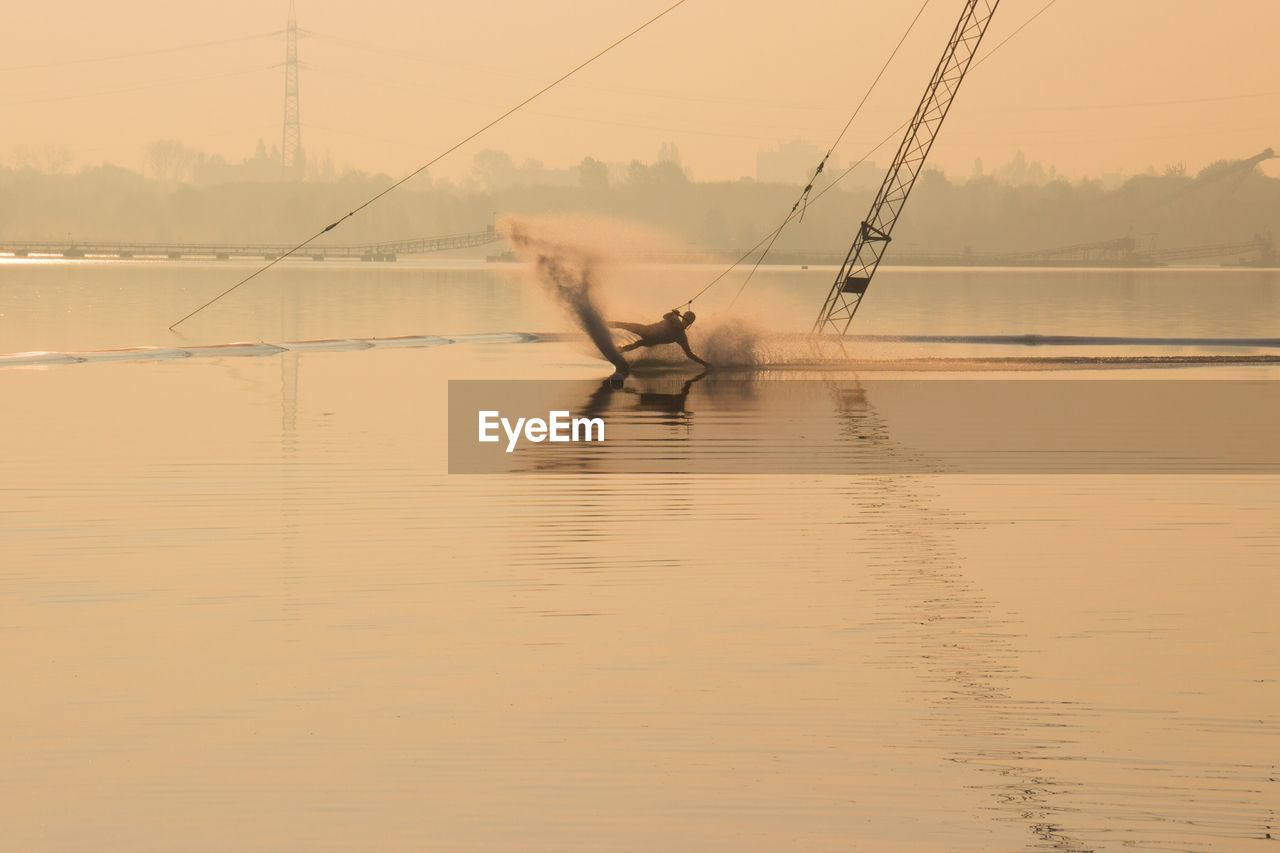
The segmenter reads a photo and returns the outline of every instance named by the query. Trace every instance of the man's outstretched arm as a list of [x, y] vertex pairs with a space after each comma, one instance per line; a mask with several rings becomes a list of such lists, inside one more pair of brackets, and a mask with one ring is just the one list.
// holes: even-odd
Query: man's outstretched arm
[[688, 358], [706, 367], [711, 367], [710, 363], [701, 358], [692, 351], [686, 337], [679, 342], [681, 347]]

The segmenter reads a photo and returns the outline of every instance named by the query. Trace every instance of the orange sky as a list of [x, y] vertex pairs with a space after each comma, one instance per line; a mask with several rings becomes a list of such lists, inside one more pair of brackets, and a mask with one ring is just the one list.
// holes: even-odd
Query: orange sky
[[[1061, 0], [970, 78], [934, 153], [933, 165], [967, 175], [976, 157], [998, 166], [1019, 150], [1070, 175], [1128, 172], [1180, 162], [1195, 170], [1216, 158], [1250, 155], [1280, 143], [1280, 83], [1274, 41], [1280, 29], [1280, 5], [1271, 0], [1225, 0], [1211, 4], [1174, 0]], [[834, 136], [919, 5], [915, 0], [876, 4], [819, 0], [691, 0], [668, 18], [433, 171], [438, 175], [461, 175], [478, 148], [493, 147], [562, 167], [589, 155], [612, 161], [654, 158], [662, 142], [674, 141], [694, 176], [709, 179], [753, 174], [757, 151], [795, 138], [825, 144]], [[277, 144], [281, 130], [283, 37], [265, 35], [284, 26], [287, 1], [235, 0], [194, 4], [139, 0], [116, 4], [51, 1], [5, 9], [6, 47], [0, 57], [0, 104], [5, 114], [1, 160], [20, 148], [68, 148], [78, 164], [108, 161], [139, 168], [147, 142], [168, 137], [236, 161], [252, 153], [259, 137]], [[667, 5], [669, 0], [452, 3], [375, 0], [361, 4], [299, 0], [299, 25], [313, 33], [301, 43], [303, 143], [313, 158], [329, 153], [335, 163], [400, 175]], [[842, 160], [853, 160], [910, 114], [961, 7], [961, 0], [932, 0], [919, 25], [841, 148]], [[986, 44], [990, 48], [1042, 6], [1045, 0], [1004, 0]], [[248, 36], [259, 38], [103, 62], [54, 63]]]

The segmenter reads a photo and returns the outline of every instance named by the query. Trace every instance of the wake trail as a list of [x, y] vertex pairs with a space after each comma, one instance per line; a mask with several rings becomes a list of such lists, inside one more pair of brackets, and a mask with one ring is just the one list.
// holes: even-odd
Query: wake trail
[[[749, 336], [750, 357], [735, 361], [728, 357], [733, 346], [722, 346], [720, 365], [728, 371], [758, 374], [799, 371], [904, 371], [908, 372], [1011, 371], [1202, 366], [1255, 366], [1280, 364], [1280, 353], [1197, 353], [1005, 355], [980, 356], [912, 354], [871, 356], [849, 351], [845, 345], [858, 343], [1021, 344], [1028, 346], [1054, 346], [1091, 345], [1280, 349], [1280, 338], [1168, 338], [1059, 336], [869, 335], [821, 338], [797, 333]], [[87, 351], [41, 351], [0, 354], [0, 370], [88, 363], [155, 362], [194, 359], [267, 357], [289, 352], [338, 352], [383, 349], [428, 348], [458, 344], [510, 344], [555, 343], [577, 339], [577, 335], [560, 332], [506, 332], [361, 338], [337, 338], [279, 342], [238, 342], [182, 347], [147, 346]], [[657, 359], [646, 361], [648, 373], [687, 368], [682, 359]]]
[[286, 352], [333, 352], [375, 349], [421, 348], [459, 344], [516, 344], [543, 341], [542, 336], [525, 332], [494, 332], [443, 336], [431, 335], [366, 338], [341, 338], [273, 343], [263, 342], [238, 342], [187, 347], [141, 347], [88, 351], [40, 351], [0, 354], [0, 368], [92, 363], [164, 361], [197, 358], [248, 357], [272, 356]]
[[1280, 348], [1280, 338], [1218, 337], [1152, 337], [1128, 336], [1048, 335], [1029, 334], [1015, 335], [904, 335], [865, 334], [845, 336], [842, 340], [848, 343], [947, 343], [1040, 346], [1145, 346], [1200, 347]]

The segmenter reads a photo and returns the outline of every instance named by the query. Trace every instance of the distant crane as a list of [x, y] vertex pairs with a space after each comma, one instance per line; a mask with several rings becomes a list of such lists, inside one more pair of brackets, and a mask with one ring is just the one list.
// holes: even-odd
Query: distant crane
[[965, 7], [869, 212], [863, 222], [817, 319], [813, 331], [845, 334], [866, 292], [890, 240], [895, 225], [999, 3], [999, 0], [966, 0]]
[[1250, 171], [1262, 162], [1272, 159], [1276, 159], [1277, 155], [1273, 149], [1269, 147], [1258, 154], [1252, 157], [1238, 161], [1230, 165], [1227, 170], [1231, 172], [1245, 172]]
[[1251, 157], [1213, 165], [1201, 172], [1192, 182], [1168, 195], [1148, 203], [1143, 210], [1167, 205], [1185, 196], [1221, 182], [1230, 177], [1235, 177], [1239, 180], [1245, 177], [1263, 162], [1278, 158], [1273, 148], [1268, 148]]

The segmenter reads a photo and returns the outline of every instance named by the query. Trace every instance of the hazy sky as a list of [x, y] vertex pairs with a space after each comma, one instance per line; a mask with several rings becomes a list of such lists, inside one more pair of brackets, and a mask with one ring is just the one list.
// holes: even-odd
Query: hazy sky
[[[934, 153], [933, 164], [966, 175], [979, 156], [990, 168], [1020, 151], [1073, 175], [1137, 170], [1181, 161], [1194, 170], [1220, 157], [1247, 156], [1280, 143], [1280, 67], [1276, 52], [1280, 5], [1276, 0], [1061, 0], [970, 77]], [[435, 175], [461, 175], [475, 150], [489, 146], [561, 167], [591, 155], [608, 160], [653, 159], [662, 142], [674, 141], [695, 177], [711, 179], [754, 174], [756, 152], [790, 139], [826, 143], [836, 134], [919, 5], [918, 0], [867, 2], [820, 0], [689, 0], [684, 7], [437, 168]], [[283, 36], [288, 0], [220, 0], [213, 2], [51, 0], [7, 4], [5, 49], [0, 56], [0, 106], [4, 113], [0, 160], [19, 147], [62, 146], [81, 164], [107, 161], [138, 167], [147, 142], [169, 137], [236, 161], [252, 153], [259, 137], [277, 145], [281, 134]], [[397, 174], [407, 171], [669, 4], [670, 0], [491, 2], [298, 0], [299, 25], [312, 33], [301, 41], [303, 142], [312, 158], [329, 153], [336, 164]], [[915, 31], [840, 149], [844, 162], [855, 159], [911, 113], [962, 6], [961, 0], [932, 0]], [[988, 50], [1044, 5], [1045, 0], [1004, 0], [983, 48]], [[96, 62], [76, 60], [244, 38], [234, 42]]]

